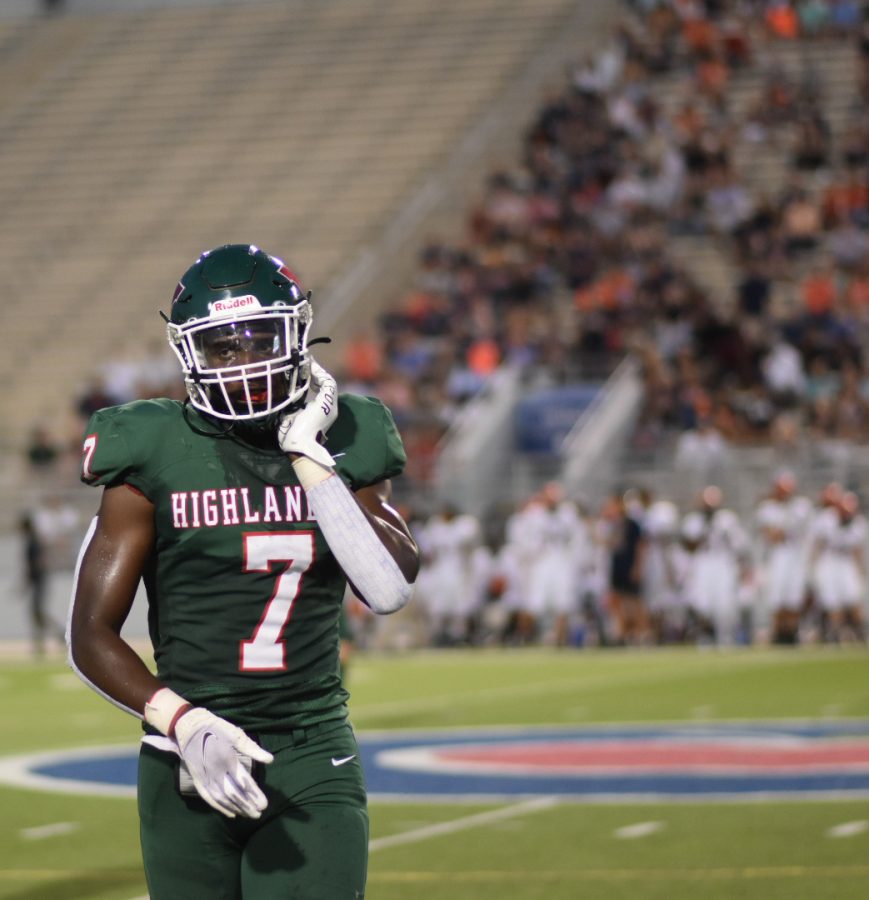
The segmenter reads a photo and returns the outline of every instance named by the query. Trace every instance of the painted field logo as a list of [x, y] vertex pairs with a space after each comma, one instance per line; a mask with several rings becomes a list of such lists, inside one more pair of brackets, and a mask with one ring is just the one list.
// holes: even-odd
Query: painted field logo
[[[518, 796], [557, 796], [565, 800], [603, 800], [722, 799], [869, 796], [869, 721], [814, 723], [764, 723], [691, 726], [606, 726], [575, 728], [368, 733], [359, 736], [360, 752], [371, 797], [380, 800], [447, 796], [454, 800], [511, 798]], [[19, 786], [80, 793], [134, 794], [137, 747], [94, 748], [0, 759], [0, 782]]]
[[759, 797], [869, 795], [869, 722], [816, 723], [764, 723], [693, 726], [601, 727], [499, 731], [432, 732], [425, 735], [367, 736], [363, 743], [363, 759], [371, 792], [378, 796], [447, 794], [455, 797], [500, 798], [522, 795], [556, 795], [564, 799], [612, 800], [715, 799]]

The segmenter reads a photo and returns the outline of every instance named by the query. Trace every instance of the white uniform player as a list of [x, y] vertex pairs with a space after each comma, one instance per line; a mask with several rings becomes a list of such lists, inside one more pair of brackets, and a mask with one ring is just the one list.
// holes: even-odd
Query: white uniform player
[[822, 555], [825, 548], [827, 534], [838, 518], [838, 506], [845, 491], [838, 482], [831, 482], [824, 487], [820, 493], [817, 504], [813, 509], [812, 517], [808, 529], [807, 543], [808, 547], [807, 584], [813, 599], [813, 611], [823, 618], [825, 614], [820, 599], [826, 590], [824, 582], [828, 573], [828, 567], [822, 564]]
[[537, 547], [537, 543], [530, 528], [529, 516], [530, 500], [516, 509], [508, 518], [505, 525], [505, 542], [498, 555], [496, 577], [504, 578], [503, 591], [503, 602], [512, 622], [507, 637], [512, 642], [523, 644], [532, 642], [535, 638], [536, 621], [528, 609], [529, 575]]
[[701, 508], [686, 515], [682, 523], [682, 538], [692, 545], [693, 550], [685, 577], [685, 593], [686, 599], [697, 618], [711, 630], [717, 643], [726, 644], [734, 641], [739, 617], [739, 590], [749, 546], [747, 536], [736, 514], [728, 509], [721, 508], [721, 490], [711, 485], [704, 489], [701, 496]]
[[835, 506], [827, 507], [818, 519], [814, 535], [814, 551], [815, 555], [814, 586], [818, 602], [827, 619], [825, 634], [827, 639], [837, 642], [843, 638], [845, 626], [849, 626], [857, 638], [863, 640], [863, 612], [866, 588], [865, 578], [866, 550], [869, 528], [865, 517], [859, 513], [857, 498], [853, 493], [845, 493]]
[[681, 614], [683, 609], [677, 585], [674, 552], [679, 531], [679, 510], [671, 501], [658, 500], [651, 503], [643, 515], [642, 526], [645, 539], [645, 552], [642, 559], [641, 579], [643, 598], [650, 615], [656, 642], [661, 643], [673, 637], [681, 625]]
[[578, 604], [575, 559], [573, 555], [577, 532], [580, 526], [579, 515], [575, 504], [565, 501], [560, 485], [551, 482], [545, 486], [535, 500], [525, 509], [522, 520], [529, 569], [525, 610], [539, 623], [552, 616], [555, 624], [554, 642], [560, 645], [567, 642], [570, 616], [578, 610]]
[[469, 635], [470, 620], [478, 612], [480, 601], [477, 552], [482, 543], [481, 528], [478, 518], [469, 514], [461, 514], [451, 508], [447, 508], [428, 519], [420, 535], [420, 546], [425, 561], [424, 590], [433, 623], [435, 642], [452, 643], [466, 640]]
[[765, 610], [772, 617], [773, 641], [779, 643], [793, 643], [796, 639], [807, 588], [808, 540], [813, 511], [811, 501], [795, 493], [796, 483], [791, 475], [786, 474], [776, 477], [770, 496], [760, 503], [756, 512], [756, 520], [760, 543], [761, 595]]

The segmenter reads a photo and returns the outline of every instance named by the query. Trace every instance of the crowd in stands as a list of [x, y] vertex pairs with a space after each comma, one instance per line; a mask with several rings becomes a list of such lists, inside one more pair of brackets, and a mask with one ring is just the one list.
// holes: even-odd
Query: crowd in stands
[[[415, 285], [383, 319], [381, 334], [361, 336], [348, 350], [345, 380], [388, 399], [417, 458], [412, 475], [425, 479], [435, 444], [459, 406], [483, 386], [494, 367], [507, 363], [544, 371], [555, 382], [604, 374], [629, 350], [643, 360], [647, 399], [635, 439], [637, 447], [657, 447], [685, 431], [714, 432], [722, 443], [778, 442], [789, 446], [802, 439], [861, 439], [869, 428], [869, 379], [863, 349], [869, 325], [869, 184], [867, 86], [869, 27], [859, 4], [845, 0], [794, 2], [706, 0], [636, 0], [606, 47], [576, 65], [564, 87], [548, 96], [526, 132], [522, 159], [489, 175], [459, 241], [433, 241], [422, 249]], [[848, 119], [841, 134], [834, 135], [826, 112], [830, 96], [819, 72], [806, 65], [793, 70], [775, 63], [775, 49], [793, 42], [822, 42], [834, 53], [854, 53], [856, 67]], [[703, 236], [725, 253], [734, 274], [731, 295], [717, 297], [668, 252], [668, 240], [684, 235]], [[760, 147], [776, 150], [787, 173], [783, 187], [768, 194], [751, 185], [735, 163], [736, 156]], [[759, 94], [737, 111], [728, 89], [741, 72], [761, 73]], [[678, 81], [676, 103], [663, 104], [658, 85]]]

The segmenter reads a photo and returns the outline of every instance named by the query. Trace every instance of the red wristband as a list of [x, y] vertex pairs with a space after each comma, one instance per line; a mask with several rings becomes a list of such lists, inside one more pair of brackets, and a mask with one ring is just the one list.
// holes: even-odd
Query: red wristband
[[176, 723], [185, 713], [191, 709], [193, 705], [188, 703], [179, 708], [171, 719], [167, 733], [167, 737], [174, 737]]

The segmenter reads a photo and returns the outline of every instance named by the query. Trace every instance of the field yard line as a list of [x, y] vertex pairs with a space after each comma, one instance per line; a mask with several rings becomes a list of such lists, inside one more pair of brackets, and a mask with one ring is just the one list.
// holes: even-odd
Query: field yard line
[[76, 822], [57, 822], [39, 826], [25, 828], [20, 831], [20, 835], [27, 840], [40, 840], [66, 834], [72, 833], [80, 828], [80, 824]]
[[541, 797], [502, 808], [424, 827], [372, 840], [369, 844], [369, 851], [375, 851], [444, 835], [449, 835], [467, 829], [490, 824], [551, 808], [558, 804], [558, 799], [553, 797]]
[[[666, 681], [676, 677], [681, 678], [697, 669], [701, 672], [709, 671], [708, 657], [700, 655], [696, 660], [675, 660], [673, 665], [650, 672], [639, 667], [635, 671], [604, 674], [585, 677], [581, 676], [519, 685], [510, 685], [444, 694], [438, 696], [358, 705], [351, 708], [353, 716], [384, 714], [401, 714], [441, 709], [468, 702], [475, 703], [484, 703], [500, 697], [531, 696], [550, 692], [573, 691], [580, 693], [589, 690], [640, 683], [645, 686], [653, 682]], [[766, 660], [745, 656], [746, 661], [754, 664], [767, 665]]]
[[661, 831], [666, 827], [664, 822], [657, 820], [641, 822], [615, 829], [613, 833], [616, 838], [621, 839], [636, 839], [646, 837]]
[[865, 833], [869, 828], [869, 821], [865, 820], [858, 820], [847, 822], [829, 828], [826, 833], [828, 837], [835, 838], [850, 838]]

